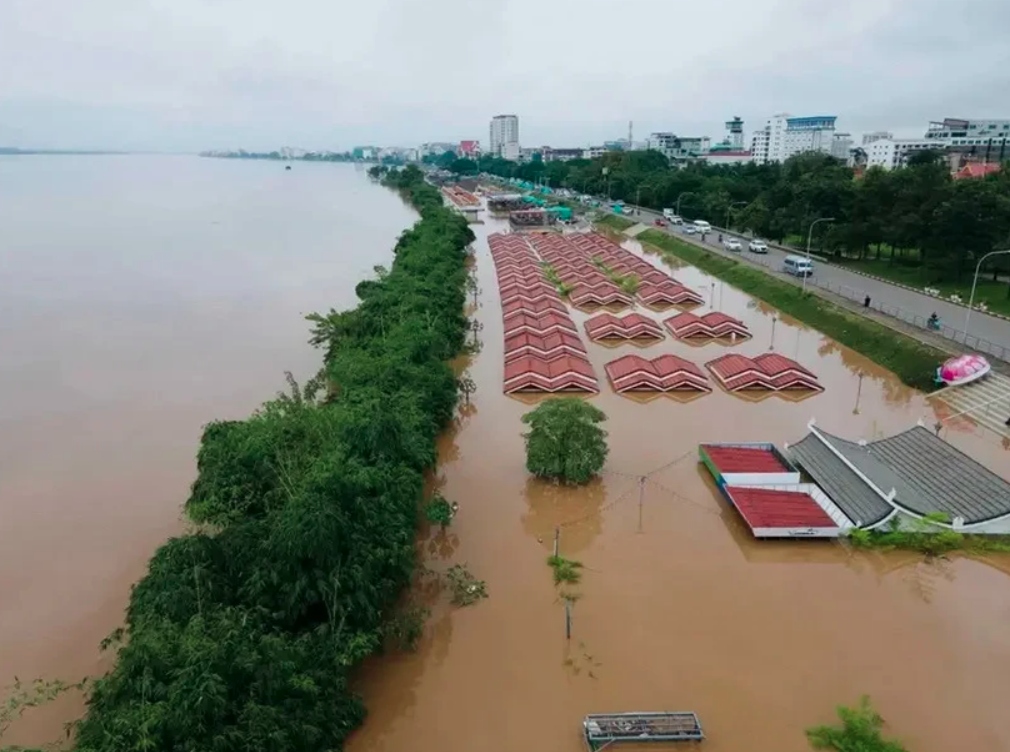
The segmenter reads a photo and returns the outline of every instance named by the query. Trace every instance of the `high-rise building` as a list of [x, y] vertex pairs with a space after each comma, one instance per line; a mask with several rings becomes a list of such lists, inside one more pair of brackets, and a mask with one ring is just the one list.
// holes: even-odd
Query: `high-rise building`
[[752, 140], [752, 150], [755, 162], [782, 162], [795, 155], [806, 152], [819, 152], [831, 155], [834, 141], [836, 116], [793, 117], [783, 112], [768, 119], [764, 128], [754, 133]]
[[847, 162], [850, 156], [850, 152], [854, 143], [852, 136], [848, 133], [835, 133], [831, 145], [831, 156], [843, 162]]
[[490, 124], [490, 153], [495, 156], [504, 157], [505, 153], [518, 155], [519, 147], [519, 127], [517, 115], [506, 114], [494, 116]]

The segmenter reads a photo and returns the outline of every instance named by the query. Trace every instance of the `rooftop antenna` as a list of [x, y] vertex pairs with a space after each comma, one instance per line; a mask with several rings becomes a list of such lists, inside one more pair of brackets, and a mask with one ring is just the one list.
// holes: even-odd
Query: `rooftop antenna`
[[629, 147], [633, 142], [633, 121], [629, 121], [628, 135], [628, 139]]

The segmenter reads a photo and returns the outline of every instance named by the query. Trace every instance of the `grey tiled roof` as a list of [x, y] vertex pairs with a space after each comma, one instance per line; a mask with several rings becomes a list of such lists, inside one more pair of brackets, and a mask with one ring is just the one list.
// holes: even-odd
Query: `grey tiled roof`
[[1010, 513], [1010, 482], [1000, 477], [920, 425], [894, 436], [869, 443], [865, 449], [899, 475], [907, 487], [907, 492], [899, 488], [896, 501], [901, 505], [921, 514], [939, 511], [946, 512], [952, 517], [961, 516], [967, 524], [981, 522]]
[[[973, 524], [1010, 514], [1010, 484], [923, 427], [918, 426], [891, 437], [871, 442], [863, 446], [819, 431], [822, 437], [885, 494], [896, 491], [894, 503], [920, 516], [939, 511], [963, 519], [966, 524]], [[891, 509], [886, 501], [882, 499], [815, 435], [811, 434], [787, 450], [795, 460], [853, 521], [868, 525], [883, 519]]]
[[[799, 442], [788, 446], [787, 452], [791, 459], [816, 482], [853, 523], [862, 526], [872, 525], [886, 518], [894, 509], [875, 492], [816, 436], [811, 433]], [[881, 489], [887, 494], [889, 489]]]

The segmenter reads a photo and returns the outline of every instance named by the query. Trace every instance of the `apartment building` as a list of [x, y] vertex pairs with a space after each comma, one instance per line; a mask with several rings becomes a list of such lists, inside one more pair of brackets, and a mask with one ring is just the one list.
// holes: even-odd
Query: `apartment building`
[[753, 134], [751, 150], [755, 162], [761, 163], [772, 162], [781, 162], [797, 154], [808, 152], [818, 152], [831, 155], [834, 148], [836, 116], [821, 116], [793, 117], [786, 113], [780, 113], [768, 119], [764, 127]]
[[890, 170], [906, 165], [909, 156], [918, 151], [937, 148], [936, 143], [926, 139], [906, 139], [880, 138], [864, 144], [863, 148], [866, 155], [866, 167], [879, 167], [886, 170]]
[[[489, 154], [507, 159], [517, 159], [519, 155], [519, 124], [517, 115], [505, 114], [492, 117], [490, 128]], [[506, 151], [514, 156], [506, 156]]]

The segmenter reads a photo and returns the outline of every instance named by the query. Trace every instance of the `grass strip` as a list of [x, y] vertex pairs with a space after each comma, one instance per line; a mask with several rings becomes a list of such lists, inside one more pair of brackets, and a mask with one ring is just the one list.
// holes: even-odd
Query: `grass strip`
[[877, 322], [850, 312], [811, 293], [805, 293], [798, 287], [734, 259], [728, 259], [704, 250], [662, 232], [650, 229], [640, 234], [638, 239], [655, 247], [663, 253], [675, 256], [794, 317], [893, 372], [907, 385], [925, 391], [934, 390], [933, 376], [936, 367], [949, 356], [942, 351], [899, 333]]
[[635, 222], [612, 213], [608, 213], [599, 218], [595, 221], [618, 231], [622, 231], [635, 225]]

